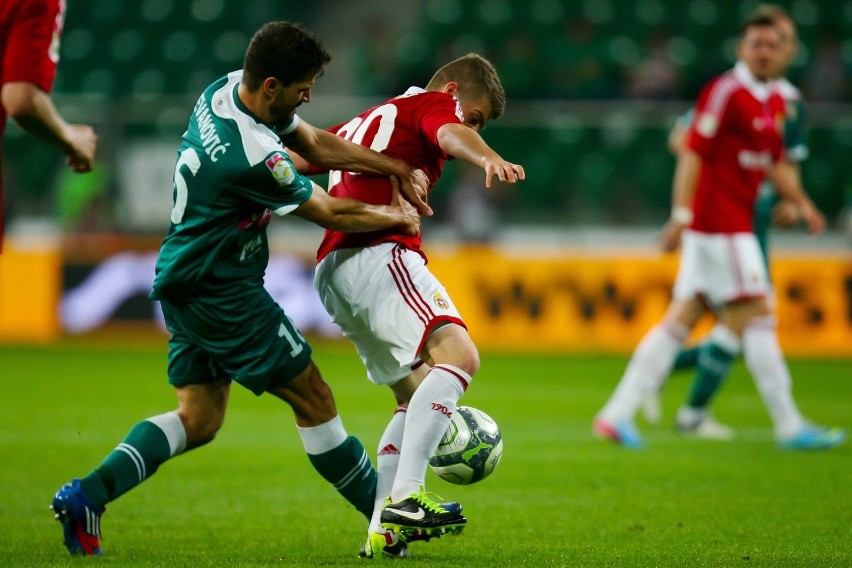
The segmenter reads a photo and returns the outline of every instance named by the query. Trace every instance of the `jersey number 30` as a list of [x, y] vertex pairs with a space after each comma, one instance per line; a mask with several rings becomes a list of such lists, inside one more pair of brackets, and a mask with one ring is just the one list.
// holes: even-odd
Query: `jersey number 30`
[[[378, 129], [368, 147], [379, 153], [388, 147], [395, 125], [395, 121], [398, 110], [394, 104], [386, 104], [376, 108], [364, 118], [356, 117], [338, 129], [337, 135], [347, 140], [357, 144], [363, 145], [364, 139], [368, 131], [375, 120], [379, 119]], [[332, 170], [329, 175], [329, 191], [341, 180], [342, 172], [338, 170]]]

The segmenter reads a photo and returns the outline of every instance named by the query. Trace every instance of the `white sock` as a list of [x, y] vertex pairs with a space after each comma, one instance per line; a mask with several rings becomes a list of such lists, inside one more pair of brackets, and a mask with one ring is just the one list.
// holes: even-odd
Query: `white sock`
[[440, 364], [433, 366], [410, 400], [407, 413], [398, 470], [391, 494], [392, 501], [396, 502], [420, 491], [425, 484], [425, 478], [429, 460], [434, 453], [449, 424], [451, 414], [456, 411], [457, 403], [472, 379], [467, 373], [451, 365]]
[[312, 427], [296, 427], [301, 438], [306, 453], [312, 455], [316, 455], [325, 453], [339, 446], [347, 439], [348, 435], [339, 416], [336, 416], [328, 422]]
[[376, 498], [373, 513], [368, 532], [387, 532], [380, 524], [380, 515], [385, 503], [385, 499], [390, 495], [398, 467], [406, 417], [406, 410], [405, 406], [399, 406], [387, 426], [380, 440], [377, 453], [377, 475]]
[[678, 351], [688, 333], [688, 329], [674, 322], [661, 322], [647, 333], [636, 348], [621, 380], [605, 406], [598, 414], [598, 418], [614, 423], [624, 420], [632, 420], [641, 402], [643, 396], [657, 391], [662, 382], [670, 372]]
[[793, 436], [806, 422], [798, 409], [792, 395], [792, 380], [777, 339], [775, 316], [764, 316], [752, 319], [744, 330], [742, 339], [744, 360], [756, 383], [759, 392], [774, 424], [775, 436], [779, 439]]

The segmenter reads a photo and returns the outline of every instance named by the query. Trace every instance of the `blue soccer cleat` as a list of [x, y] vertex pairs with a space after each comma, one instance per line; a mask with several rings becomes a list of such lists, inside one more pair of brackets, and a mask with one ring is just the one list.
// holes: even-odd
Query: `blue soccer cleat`
[[49, 508], [55, 512], [54, 518], [62, 524], [64, 536], [64, 543], [70, 554], [75, 555], [102, 555], [100, 544], [100, 519], [106, 508], [95, 506], [83, 492], [80, 485], [80, 480], [75, 478], [71, 482], [63, 485], [56, 493]]
[[845, 430], [838, 428], [826, 428], [808, 424], [791, 437], [778, 440], [778, 444], [781, 448], [793, 450], [820, 450], [833, 448], [845, 442], [847, 436]]
[[603, 419], [596, 419], [593, 426], [594, 432], [597, 436], [608, 439], [629, 449], [638, 449], [644, 447], [644, 442], [640, 434], [635, 426], [632, 422], [626, 420], [612, 423]]

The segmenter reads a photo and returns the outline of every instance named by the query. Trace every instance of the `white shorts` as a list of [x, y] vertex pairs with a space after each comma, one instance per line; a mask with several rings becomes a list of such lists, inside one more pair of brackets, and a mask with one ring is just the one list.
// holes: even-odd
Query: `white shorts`
[[443, 286], [427, 268], [425, 260], [420, 254], [393, 243], [383, 243], [372, 247], [336, 250], [326, 256], [316, 267], [314, 285], [325, 308], [344, 333], [354, 344], [367, 370], [369, 381], [378, 384], [393, 384], [410, 373], [413, 366], [419, 365], [419, 354], [430, 334], [439, 326], [448, 323], [465, 324]]
[[728, 303], [741, 299], [767, 296], [770, 292], [770, 287], [763, 257], [756, 236], [751, 233], [717, 234], [685, 230], [682, 236], [682, 250], [679, 269], [673, 292], [675, 299], [689, 299], [700, 295], [713, 308], [718, 308]]

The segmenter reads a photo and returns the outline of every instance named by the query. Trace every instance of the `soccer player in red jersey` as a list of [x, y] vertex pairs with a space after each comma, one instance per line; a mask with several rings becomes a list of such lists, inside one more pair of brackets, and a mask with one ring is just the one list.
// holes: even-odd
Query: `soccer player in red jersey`
[[[76, 172], [89, 172], [95, 156], [97, 139], [92, 126], [66, 123], [55, 107], [50, 96], [59, 56], [59, 43], [64, 24], [65, 0], [18, 0], [0, 2], [0, 112], [0, 153], [2, 153], [2, 137], [8, 116], [29, 133], [59, 148], [67, 158], [68, 165]], [[0, 171], [0, 250], [2, 250], [3, 220], [3, 196], [2, 171]]]
[[[479, 366], [479, 355], [461, 316], [443, 286], [427, 268], [420, 235], [412, 236], [393, 230], [356, 235], [327, 230], [318, 251], [315, 285], [326, 308], [356, 347], [372, 383], [390, 386], [398, 407], [381, 438], [377, 459], [378, 480], [376, 505], [363, 555], [406, 555], [405, 542], [418, 536], [431, 536], [460, 531], [466, 522], [458, 503], [436, 503], [426, 496], [424, 486], [428, 462], [445, 432], [451, 416]], [[504, 160], [479, 136], [479, 131], [504, 112], [505, 94], [494, 66], [476, 54], [468, 54], [441, 67], [424, 89], [415, 87], [329, 130], [340, 136], [394, 157], [404, 159], [427, 174], [431, 186], [438, 180], [447, 159], [459, 158], [484, 169], [486, 186], [490, 188], [495, 178], [512, 184], [525, 178], [522, 166]], [[391, 187], [387, 179], [332, 170], [329, 181], [329, 193], [379, 204], [391, 200]]]
[[759, 14], [748, 19], [741, 28], [735, 68], [710, 82], [702, 91], [696, 106], [696, 117], [686, 136], [686, 148], [679, 153], [674, 177], [672, 215], [662, 232], [662, 249], [670, 252], [683, 247], [672, 301], [662, 321], [650, 330], [639, 344], [617, 388], [593, 422], [595, 433], [628, 447], [640, 447], [643, 442], [632, 421], [643, 395], [656, 389], [669, 372], [679, 349], [707, 305], [715, 310], [719, 319], [709, 338], [731, 354], [742, 353], [772, 419], [778, 445], [793, 449], [818, 449], [836, 446], [845, 440], [845, 431], [814, 426], [803, 417], [792, 398], [791, 378], [778, 343], [775, 319], [767, 298], [771, 291], [766, 269], [753, 227], [754, 205], [760, 183], [768, 176], [781, 196], [793, 201], [811, 232], [818, 235], [826, 222], [801, 187], [794, 167], [784, 156], [783, 134], [785, 103], [777, 84], [771, 80], [781, 56], [779, 32], [770, 16]]

